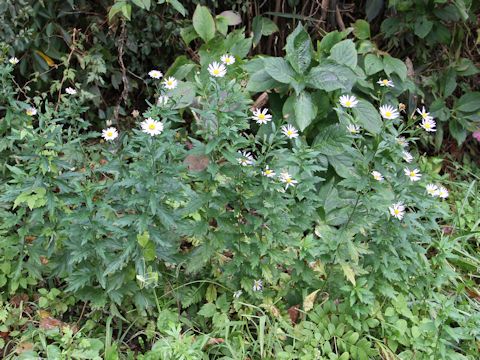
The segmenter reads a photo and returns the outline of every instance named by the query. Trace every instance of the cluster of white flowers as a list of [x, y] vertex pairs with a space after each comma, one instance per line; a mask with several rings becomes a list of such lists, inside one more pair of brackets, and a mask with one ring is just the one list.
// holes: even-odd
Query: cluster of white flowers
[[[283, 171], [279, 174], [278, 178], [281, 183], [285, 184], [285, 190], [287, 190], [290, 186], [294, 187], [299, 182], [293, 178], [291, 174], [290, 175], [287, 171]], [[262, 175], [268, 178], [274, 178], [277, 176], [276, 172], [267, 165], [266, 165], [265, 169], [261, 171]]]
[[423, 105], [422, 109], [418, 108], [416, 109], [417, 113], [419, 113], [422, 118], [422, 121], [420, 125], [422, 128], [428, 132], [435, 132], [436, 130], [436, 123], [434, 119], [430, 114], [430, 113], [426, 111], [425, 107]]
[[70, 95], [74, 95], [78, 93], [77, 92], [76, 89], [75, 89], [71, 87], [67, 87], [65, 90], [66, 93]]
[[[164, 79], [163, 84], [163, 85], [167, 90], [171, 90], [175, 89], [178, 85], [178, 80], [174, 77], [170, 76], [170, 77]], [[148, 74], [151, 78], [156, 79], [161, 79], [163, 77], [163, 73], [161, 71], [157, 70], [150, 70]]]
[[433, 197], [439, 197], [443, 199], [446, 199], [449, 195], [449, 191], [443, 186], [438, 186], [434, 184], [428, 184], [426, 187], [426, 189], [427, 193]]
[[219, 62], [215, 61], [210, 64], [209, 65], [207, 69], [211, 76], [216, 77], [223, 77], [226, 75], [227, 69], [225, 65], [229, 66], [235, 63], [235, 57], [232, 57], [234, 56], [227, 54], [223, 54], [220, 59], [221, 62]]

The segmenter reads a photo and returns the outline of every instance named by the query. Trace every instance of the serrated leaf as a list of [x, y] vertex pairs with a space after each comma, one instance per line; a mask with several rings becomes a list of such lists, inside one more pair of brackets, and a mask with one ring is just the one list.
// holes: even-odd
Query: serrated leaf
[[349, 68], [343, 65], [329, 63], [325, 63], [311, 69], [308, 79], [308, 85], [314, 88], [330, 92], [336, 90], [341, 90], [345, 92], [350, 92], [357, 79], [357, 75]]
[[378, 111], [371, 103], [362, 99], [358, 99], [358, 104], [353, 110], [354, 117], [362, 127], [373, 134], [377, 134], [381, 132], [382, 126], [382, 121]]
[[293, 70], [289, 64], [282, 58], [278, 57], [270, 57], [264, 59], [265, 69], [268, 74], [274, 79], [282, 83], [289, 84], [295, 82], [295, 77], [294, 79], [295, 74]]
[[201, 5], [197, 5], [196, 9], [193, 15], [193, 19], [192, 20], [194, 29], [202, 39], [206, 42], [212, 39], [215, 35], [215, 23], [213, 18], [208, 8]]
[[471, 92], [465, 94], [456, 101], [455, 106], [454, 105], [455, 110], [465, 112], [474, 112], [480, 110], [480, 92]]
[[307, 70], [310, 65], [312, 56], [312, 45], [310, 37], [301, 24], [299, 24], [293, 33], [288, 36], [285, 48], [286, 52], [286, 58], [293, 68], [299, 73], [303, 73]]
[[367, 75], [372, 75], [383, 70], [384, 66], [383, 62], [381, 58], [375, 55], [371, 54], [367, 54], [365, 57], [364, 62], [364, 68]]
[[406, 80], [407, 76], [407, 68], [404, 62], [398, 59], [394, 58], [390, 56], [385, 56], [383, 61], [385, 73], [388, 75], [395, 73], [399, 76], [402, 81]]
[[213, 303], [206, 303], [208, 304], [204, 304], [198, 313], [200, 315], [208, 318], [214, 316], [216, 312], [216, 305]]
[[345, 276], [355, 287], [356, 285], [355, 274], [353, 270], [349, 265], [345, 264], [341, 264], [342, 269]]
[[357, 52], [354, 44], [352, 40], [348, 39], [349, 40], [344, 40], [340, 42], [333, 46], [331, 50], [329, 59], [333, 60], [339, 64], [345, 65], [353, 69], [357, 66]]
[[315, 119], [317, 112], [317, 108], [313, 103], [311, 95], [307, 92], [303, 91], [296, 98], [294, 105], [295, 121], [300, 131], [302, 131], [311, 124], [312, 120]]
[[325, 155], [332, 156], [336, 155], [341, 154], [345, 151], [345, 147], [349, 145], [349, 139], [346, 130], [338, 124], [334, 124], [320, 130], [314, 142], [316, 150]]

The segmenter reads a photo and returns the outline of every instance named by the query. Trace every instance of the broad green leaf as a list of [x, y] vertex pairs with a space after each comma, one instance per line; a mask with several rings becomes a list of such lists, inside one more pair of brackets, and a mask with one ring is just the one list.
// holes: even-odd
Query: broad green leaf
[[289, 84], [293, 83], [296, 80], [294, 79], [295, 73], [291, 67], [283, 58], [279, 57], [270, 57], [264, 59], [265, 69], [268, 74], [274, 79], [282, 83]]
[[225, 18], [221, 16], [216, 16], [216, 27], [219, 33], [220, 32], [222, 35], [226, 36], [226, 35], [228, 31], [228, 20]]
[[150, 236], [148, 232], [149, 231], [145, 231], [141, 234], [138, 234], [137, 237], [137, 241], [141, 247], [145, 247], [149, 241], [150, 240]]
[[344, 40], [340, 42], [333, 46], [331, 50], [329, 59], [333, 60], [338, 63], [345, 65], [353, 69], [357, 66], [357, 52], [354, 44], [352, 40], [348, 39], [349, 40]]
[[273, 88], [281, 84], [274, 79], [268, 74], [266, 70], [261, 70], [252, 74], [246, 86], [246, 90], [253, 92], [262, 92]]
[[345, 32], [340, 32], [335, 30], [329, 33], [327, 33], [317, 45], [317, 51], [319, 54], [324, 53], [328, 54], [333, 46], [338, 43], [343, 39], [345, 38], [346, 34]]
[[216, 311], [216, 305], [212, 303], [206, 303], [208, 304], [204, 304], [198, 313], [198, 314], [208, 318], [208, 317], [212, 317], [215, 315]]
[[368, 22], [362, 19], [358, 19], [354, 24], [353, 27], [353, 32], [354, 34], [358, 39], [365, 40], [370, 38], [370, 26]]
[[255, 16], [252, 23], [253, 37], [253, 44], [256, 45], [260, 40], [262, 36], [268, 36], [280, 30], [277, 26], [271, 19], [265, 17], [259, 16]]
[[310, 65], [312, 56], [312, 45], [310, 37], [301, 24], [299, 24], [293, 33], [290, 34], [287, 38], [287, 42], [285, 47], [286, 53], [286, 58], [293, 68], [299, 73], [303, 73], [307, 70]]
[[392, 73], [396, 73], [400, 78], [402, 81], [406, 80], [407, 76], [407, 68], [404, 62], [400, 60], [387, 55], [388, 56], [385, 56], [383, 61], [385, 73], [390, 76]]
[[365, 9], [367, 17], [367, 20], [370, 21], [377, 17], [384, 5], [384, 0], [367, 0], [366, 3]]
[[193, 19], [192, 20], [194, 29], [202, 39], [206, 42], [212, 39], [215, 35], [215, 23], [213, 18], [208, 8], [204, 6], [197, 5], [196, 9], [193, 15]]
[[433, 22], [429, 20], [424, 16], [420, 16], [422, 17], [417, 17], [417, 18], [414, 25], [414, 33], [419, 37], [423, 39], [424, 38], [429, 34], [432, 29], [433, 25]]
[[461, 97], [459, 98], [455, 104], [455, 110], [465, 112], [474, 112], [480, 110], [480, 92], [471, 92], [465, 94]]
[[384, 69], [384, 65], [382, 59], [372, 54], [367, 54], [365, 57], [364, 61], [364, 65], [365, 71], [367, 75], [372, 75], [383, 70]]
[[300, 131], [302, 131], [311, 124], [312, 120], [316, 117], [317, 109], [312, 100], [311, 96], [308, 92], [304, 91], [296, 98], [294, 106], [295, 117], [295, 121]]
[[187, 12], [187, 11], [183, 5], [182, 5], [180, 1], [176, 0], [167, 0], [167, 4], [168, 3], [178, 12], [183, 16], [186, 16]]
[[455, 119], [451, 119], [449, 122], [449, 127], [450, 133], [457, 142], [459, 146], [465, 141], [467, 134], [467, 132], [465, 128]]
[[345, 151], [345, 147], [349, 145], [350, 141], [346, 130], [338, 124], [334, 124], [326, 127], [320, 130], [314, 142], [316, 150], [325, 155], [331, 156], [341, 154]]
[[360, 125], [368, 131], [373, 134], [379, 134], [382, 128], [382, 121], [380, 115], [378, 111], [370, 102], [360, 99], [358, 99], [359, 102], [355, 108], [353, 108], [353, 113], [356, 119]]
[[239, 25], [242, 21], [242, 19], [239, 14], [231, 10], [226, 10], [228, 11], [224, 11], [218, 15], [224, 17], [227, 19], [229, 27], [230, 26], [234, 26]]
[[197, 32], [195, 30], [192, 24], [189, 26], [185, 27], [180, 30], [180, 35], [183, 41], [188, 45], [191, 41], [195, 39], [199, 36]]
[[308, 77], [308, 85], [314, 88], [327, 91], [328, 92], [336, 90], [341, 90], [345, 92], [350, 92], [358, 76], [349, 68], [342, 65], [329, 63], [325, 63], [313, 68], [312, 68]]
[[142, 9], [149, 11], [151, 6], [151, 0], [132, 0], [133, 3]]

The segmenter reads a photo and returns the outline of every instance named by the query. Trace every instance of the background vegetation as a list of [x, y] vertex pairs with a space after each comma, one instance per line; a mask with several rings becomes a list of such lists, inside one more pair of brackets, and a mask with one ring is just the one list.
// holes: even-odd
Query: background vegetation
[[[264, 1], [88, 0], [0, 0], [1, 81], [0, 106], [0, 350], [3, 358], [94, 359], [470, 359], [478, 358], [480, 289], [478, 285], [480, 206], [478, 183], [480, 174], [479, 3], [471, 0]], [[228, 52], [236, 58], [224, 77], [211, 77], [206, 67]], [[416, 109], [425, 106], [435, 119], [437, 132], [429, 133], [420, 128]], [[150, 117], [165, 124], [161, 134], [151, 137], [140, 130], [140, 123]], [[424, 192], [427, 182], [448, 187], [451, 195], [443, 201]], [[148, 74], [153, 68], [177, 79], [177, 88], [169, 89]], [[391, 121], [380, 118], [378, 107], [387, 103], [400, 111], [399, 118]], [[402, 222], [389, 215], [389, 206], [402, 200], [408, 209]], [[273, 179], [260, 175], [267, 165], [279, 175], [286, 173], [298, 183], [285, 189], [285, 175]], [[252, 108], [267, 108], [273, 119], [262, 124], [252, 120]], [[337, 99], [344, 94], [355, 94], [359, 101], [357, 108], [342, 108]], [[121, 135], [113, 141], [101, 140], [101, 130], [113, 125]], [[404, 174], [405, 167], [420, 169], [422, 182], [411, 182]], [[409, 141], [413, 162], [406, 163], [400, 136]], [[281, 126], [292, 125], [301, 133], [296, 139], [285, 136]], [[378, 79], [391, 78], [395, 88], [380, 87]], [[386, 177], [384, 182], [372, 180], [371, 171], [378, 170]], [[347, 125], [360, 126], [359, 134], [348, 134]], [[67, 87], [77, 90], [71, 97], [64, 91]], [[26, 113], [32, 106], [38, 111], [33, 117]], [[157, 100], [160, 96], [168, 96], [167, 104]]]

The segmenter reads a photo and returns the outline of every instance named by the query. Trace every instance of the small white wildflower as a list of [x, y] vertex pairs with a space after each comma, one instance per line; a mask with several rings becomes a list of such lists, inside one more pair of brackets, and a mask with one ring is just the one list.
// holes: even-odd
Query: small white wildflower
[[256, 292], [258, 291], [262, 291], [263, 287], [263, 283], [262, 280], [254, 280], [252, 289], [254, 289], [252, 290]]
[[296, 138], [298, 137], [298, 133], [297, 129], [290, 124], [286, 125], [288, 126], [283, 126], [281, 127], [282, 133], [286, 136], [291, 139]]
[[358, 101], [355, 96], [343, 95], [341, 97], [340, 95], [339, 101], [341, 105], [342, 106], [346, 108], [353, 108], [357, 106], [358, 102]]
[[403, 158], [407, 163], [411, 163], [413, 161], [413, 157], [411, 153], [407, 151], [403, 151], [402, 156], [403, 154]]
[[399, 113], [397, 109], [390, 105], [383, 105], [379, 108], [381, 116], [385, 119], [393, 120], [399, 117]]
[[66, 93], [70, 95], [74, 95], [78, 93], [77, 92], [74, 88], [70, 87], [67, 87], [65, 90]]
[[270, 169], [268, 165], [267, 165], [263, 171], [262, 170], [262, 175], [267, 177], [270, 178], [275, 177], [276, 174], [274, 170]]
[[406, 147], [408, 147], [408, 141], [405, 137], [401, 136], [396, 139], [396, 142], [400, 145], [405, 148]]
[[402, 220], [404, 216], [405, 210], [405, 208], [402, 202], [398, 202], [389, 207], [390, 214], [394, 217], [400, 220]]
[[392, 81], [388, 79], [380, 79], [377, 81], [377, 85], [378, 84], [383, 87], [394, 87], [394, 85]]
[[285, 184], [285, 190], [287, 190], [289, 186], [295, 187], [294, 186], [299, 182], [296, 180], [294, 180], [288, 172], [282, 172], [279, 177], [281, 182]]
[[234, 298], [239, 298], [243, 293], [243, 291], [242, 290], [238, 290], [234, 292], [233, 295]]
[[231, 55], [227, 54], [223, 54], [225, 55], [222, 55], [221, 60], [225, 65], [231, 65], [235, 63], [235, 57]]
[[379, 172], [374, 170], [375, 171], [371, 171], [373, 172], [371, 173], [373, 177], [376, 181], [380, 181], [380, 182], [384, 180], [384, 179], [383, 175]]
[[208, 70], [211, 76], [216, 77], [224, 77], [226, 74], [226, 69], [225, 65], [222, 64], [217, 62], [214, 62], [210, 64], [209, 63]]
[[147, 74], [152, 78], [157, 79], [161, 79], [159, 78], [163, 77], [163, 73], [157, 70], [152, 70]]
[[37, 113], [37, 109], [33, 107], [30, 107], [26, 110], [26, 114], [29, 116], [35, 116]]
[[19, 59], [16, 57], [12, 57], [9, 59], [9, 63], [13, 65], [15, 65], [19, 63]]
[[358, 126], [353, 124], [349, 124], [348, 126], [347, 124], [347, 130], [348, 130], [350, 134], [358, 134], [360, 132], [361, 128]]
[[426, 190], [429, 195], [433, 197], [435, 197], [439, 195], [439, 190], [437, 186], [438, 185], [433, 184], [429, 184], [426, 186]]
[[106, 120], [106, 124], [108, 128], [109, 127], [113, 124], [113, 121], [109, 119], [110, 120]]
[[422, 109], [418, 108], [417, 107], [416, 112], [420, 114], [423, 120], [424, 119], [433, 119], [432, 115], [431, 117], [430, 114], [430, 113], [426, 111], [425, 107], [423, 105]]
[[178, 82], [174, 77], [170, 77], [166, 79], [165, 79], [163, 83], [165, 88], [171, 90], [175, 89], [177, 86]]
[[404, 169], [404, 174], [409, 177], [409, 179], [413, 182], [419, 181], [420, 180], [422, 175], [421, 175], [419, 170], [417, 169], [411, 170], [407, 168]]
[[157, 106], [164, 107], [166, 106], [169, 100], [169, 97], [164, 95], [163, 95], [159, 96], [159, 97], [157, 101]]
[[155, 120], [149, 117], [150, 118], [145, 119], [141, 124], [142, 131], [152, 136], [155, 136], [160, 134], [163, 132], [164, 126], [162, 122], [158, 121]]
[[118, 137], [118, 133], [117, 129], [113, 127], [110, 127], [103, 130], [102, 131], [102, 137], [107, 141], [112, 141]]
[[436, 128], [436, 123], [433, 119], [433, 118], [426, 118], [422, 119], [422, 123], [419, 125], [428, 132], [434, 132], [436, 131], [435, 126]]
[[449, 198], [448, 197], [449, 195], [449, 191], [445, 188], [446, 187], [440, 186], [438, 190], [438, 196], [443, 199]]
[[270, 121], [271, 121], [272, 117], [272, 115], [270, 114], [268, 114], [268, 108], [260, 109], [259, 110], [258, 108], [253, 110], [253, 115], [252, 119], [256, 121], [258, 125], [259, 124], [265, 124]]
[[254, 164], [254, 159], [251, 153], [246, 151], [239, 151], [237, 152], [241, 155], [240, 156], [237, 160], [240, 165], [243, 166], [249, 166]]

